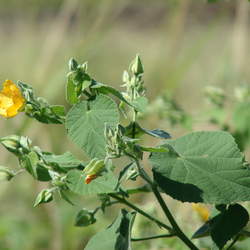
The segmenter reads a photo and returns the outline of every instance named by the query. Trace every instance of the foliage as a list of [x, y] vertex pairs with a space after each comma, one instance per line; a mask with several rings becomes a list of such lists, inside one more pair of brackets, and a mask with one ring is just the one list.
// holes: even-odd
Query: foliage
[[[189, 202], [209, 204], [214, 205], [218, 213], [211, 215], [205, 225], [206, 233], [201, 233], [200, 229], [194, 234], [194, 238], [210, 236], [216, 246], [221, 249], [231, 241], [235, 243], [239, 236], [246, 232], [245, 227], [249, 219], [248, 211], [237, 202], [250, 200], [249, 192], [250, 186], [249, 165], [237, 144], [241, 145], [241, 150], [249, 142], [249, 138], [240, 141], [243, 135], [249, 131], [247, 123], [249, 115], [243, 107], [248, 105], [249, 97], [246, 91], [241, 92], [241, 108], [236, 107], [233, 122], [235, 126], [232, 134], [236, 136], [236, 143], [230, 132], [220, 131], [203, 131], [193, 132], [176, 139], [172, 139], [169, 133], [161, 129], [148, 129], [139, 124], [139, 117], [150, 112], [148, 101], [146, 97], [143, 77], [144, 68], [138, 54], [123, 75], [124, 91], [120, 91], [105, 84], [100, 83], [90, 76], [87, 70], [87, 63], [80, 64], [72, 58], [69, 63], [69, 72], [67, 76], [66, 99], [72, 107], [66, 112], [64, 107], [50, 104], [42, 98], [36, 97], [31, 86], [18, 81], [15, 88], [19, 88], [26, 103], [22, 110], [29, 117], [46, 124], [63, 124], [70, 139], [86, 153], [89, 158], [85, 163], [68, 152], [59, 155], [44, 151], [38, 147], [32, 145], [32, 141], [25, 136], [13, 135], [1, 138], [0, 143], [18, 158], [20, 171], [26, 170], [36, 181], [49, 182], [50, 188], [42, 190], [37, 196], [34, 206], [53, 201], [54, 194], [59, 193], [60, 197], [74, 206], [69, 197], [70, 192], [85, 197], [96, 194], [99, 205], [93, 210], [81, 209], [77, 215], [75, 222], [75, 226], [89, 226], [97, 222], [96, 213], [100, 211], [104, 213], [107, 209], [115, 204], [120, 203], [130, 208], [132, 212], [123, 209], [112, 224], [104, 230], [98, 233], [90, 240], [85, 249], [111, 249], [122, 250], [131, 249], [132, 242], [137, 240], [132, 237], [132, 229], [136, 212], [147, 218], [167, 232], [163, 235], [149, 236], [139, 240], [176, 237], [180, 239], [190, 250], [199, 248], [189, 239], [177, 223], [163, 198], [164, 193], [182, 202]], [[168, 222], [159, 219], [153, 214], [149, 213], [128, 200], [134, 193], [151, 192], [159, 204]], [[172, 116], [171, 124], [181, 124], [185, 126], [191, 121], [188, 114], [172, 101], [167, 98], [167, 102], [171, 104], [172, 110], [181, 116]], [[226, 98], [221, 91], [210, 89], [207, 94], [217, 115], [222, 109]], [[157, 146], [146, 146], [142, 144], [144, 135], [154, 137], [163, 141]], [[145, 185], [129, 190], [125, 185], [126, 181], [132, 182], [141, 177]], [[18, 174], [2, 166], [0, 171], [4, 174], [4, 180], [11, 180]], [[220, 116], [214, 116], [213, 122], [230, 131], [229, 126]], [[122, 166], [118, 165], [116, 159], [126, 158], [129, 162]], [[153, 166], [149, 168], [143, 163], [146, 157]]]

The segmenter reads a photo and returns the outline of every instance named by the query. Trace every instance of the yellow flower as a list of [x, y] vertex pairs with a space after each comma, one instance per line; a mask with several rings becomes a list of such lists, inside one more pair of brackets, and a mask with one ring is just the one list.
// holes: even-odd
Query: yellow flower
[[194, 211], [195, 210], [198, 214], [202, 221], [206, 222], [207, 221], [208, 221], [210, 214], [210, 212], [208, 208], [203, 205], [199, 204], [192, 203], [192, 207]]
[[13, 117], [18, 114], [18, 112], [23, 106], [25, 102], [25, 100], [19, 88], [10, 80], [6, 80], [3, 84], [3, 88], [0, 92], [0, 115], [7, 118], [12, 117]]

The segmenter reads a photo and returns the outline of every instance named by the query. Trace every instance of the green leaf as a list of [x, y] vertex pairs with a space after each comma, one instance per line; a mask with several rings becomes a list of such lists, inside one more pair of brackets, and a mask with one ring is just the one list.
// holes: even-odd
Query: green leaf
[[66, 99], [69, 104], [74, 104], [78, 102], [77, 92], [76, 91], [76, 87], [73, 81], [69, 78], [68, 79], [66, 89]]
[[142, 151], [149, 152], [168, 152], [169, 150], [164, 147], [149, 147], [139, 146]]
[[62, 188], [60, 188], [59, 191], [59, 193], [62, 199], [69, 203], [70, 205], [74, 206], [75, 205], [70, 199], [69, 197], [68, 199], [68, 194], [66, 194], [70, 191], [69, 190], [65, 190]]
[[45, 161], [47, 165], [50, 165], [56, 168], [62, 169], [67, 171], [73, 168], [77, 168], [78, 166], [82, 164], [82, 162], [76, 158], [69, 152], [65, 152], [64, 154], [60, 155], [56, 155], [49, 153], [43, 153], [42, 156], [43, 160]]
[[23, 155], [20, 159], [20, 165], [26, 169], [34, 178], [40, 181], [48, 181], [52, 179], [47, 168], [41, 164], [39, 158], [35, 152], [33, 151], [32, 150], [29, 154]]
[[146, 108], [148, 104], [148, 99], [146, 97], [142, 96], [141, 96], [137, 98], [132, 102], [133, 108], [134, 106], [137, 111], [142, 113], [145, 112]]
[[209, 236], [210, 234], [210, 226], [209, 222], [207, 222], [204, 224], [193, 234], [192, 239], [195, 239]]
[[144, 131], [143, 132], [154, 137], [160, 138], [163, 139], [170, 139], [171, 137], [171, 135], [167, 132], [163, 130], [158, 129], [150, 130], [142, 128], [140, 128]]
[[51, 105], [50, 107], [52, 112], [58, 116], [65, 116], [65, 107], [61, 105]]
[[211, 235], [212, 239], [219, 248], [220, 249], [222, 249], [225, 244], [226, 244], [228, 240], [232, 239], [232, 237], [239, 233], [247, 224], [249, 220], [249, 215], [246, 209], [240, 205], [238, 204], [233, 204], [235, 205], [230, 205], [229, 208], [222, 213], [213, 218], [211, 222], [210, 221]]
[[94, 81], [94, 85], [91, 86], [91, 88], [96, 89], [98, 89], [99, 92], [105, 94], [109, 94], [109, 93], [115, 96], [119, 99], [124, 102], [130, 106], [132, 106], [132, 104], [125, 99], [121, 93], [121, 92], [110, 86]]
[[169, 140], [161, 146], [169, 149], [169, 152], [157, 153], [151, 153], [150, 160], [153, 165], [154, 178], [162, 190], [171, 196], [175, 199], [185, 202], [200, 202], [216, 204], [228, 204], [233, 202], [250, 200], [250, 172], [248, 168], [243, 165], [243, 156], [240, 152], [232, 136], [228, 133], [220, 131], [212, 131], [208, 132], [194, 132], [174, 140]]
[[163, 139], [167, 139], [171, 138], [171, 135], [167, 132], [163, 130], [159, 129], [150, 130], [148, 129], [143, 128], [136, 122], [131, 122], [127, 127], [123, 128], [125, 132], [124, 131], [124, 135], [128, 136], [133, 138], [133, 137], [137, 138], [144, 134], [145, 134], [158, 138]]
[[106, 230], [99, 232], [94, 236], [92, 237], [85, 248], [85, 250], [95, 250], [99, 249], [104, 250], [131, 250], [130, 237], [131, 239], [131, 230], [134, 220], [135, 216], [135, 212], [130, 213], [123, 209], [120, 213], [118, 217], [116, 219]]
[[93, 212], [86, 209], [81, 209], [78, 213], [76, 217], [74, 225], [78, 227], [85, 227], [95, 223], [96, 221], [95, 217], [94, 216]]
[[39, 161], [39, 159], [36, 153], [32, 151], [32, 152], [28, 153], [30, 154], [25, 155], [22, 157], [20, 162], [22, 167], [23, 167], [35, 178], [37, 178], [37, 174], [36, 170], [37, 164]]
[[82, 195], [91, 195], [96, 194], [109, 193], [114, 192], [115, 188], [117, 184], [117, 180], [113, 174], [114, 173], [110, 172], [103, 174], [104, 175], [96, 178], [97, 179], [92, 180], [90, 184], [85, 184], [85, 180], [86, 176], [82, 171], [74, 170], [70, 170], [72, 171], [69, 171], [66, 177], [66, 179], [67, 185], [72, 192]]
[[105, 124], [108, 124], [110, 126], [116, 126], [119, 121], [119, 112], [115, 102], [110, 98], [103, 95], [98, 95], [94, 101], [86, 102], [88, 101], [83, 101], [73, 106], [66, 116], [66, 127], [68, 131], [68, 134], [72, 141], [82, 148], [90, 157], [104, 158], [106, 154], [104, 132]]

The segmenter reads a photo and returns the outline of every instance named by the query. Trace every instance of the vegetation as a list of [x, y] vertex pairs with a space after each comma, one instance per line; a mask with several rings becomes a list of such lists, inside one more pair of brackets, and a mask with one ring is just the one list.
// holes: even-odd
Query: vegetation
[[[240, 150], [244, 152], [247, 160], [249, 150], [248, 143], [247, 114], [248, 104], [247, 94], [248, 70], [246, 19], [247, 1], [222, 1], [215, 4], [202, 2], [184, 1], [161, 1], [156, 5], [147, 4], [147, 8], [143, 8], [144, 0], [139, 4], [103, 2], [98, 6], [93, 1], [81, 3], [69, 4], [63, 1], [56, 1], [49, 5], [26, 5], [25, 17], [16, 7], [15, 1], [9, 1], [1, 10], [6, 12], [1, 17], [2, 32], [8, 29], [8, 36], [2, 34], [2, 59], [1, 70], [2, 78], [21, 79], [32, 84], [35, 93], [44, 96], [52, 103], [63, 104], [68, 112], [69, 106], [64, 101], [65, 61], [72, 55], [82, 60], [89, 60], [92, 72], [103, 82], [113, 82], [112, 86], [117, 87], [120, 80], [120, 73], [131, 56], [138, 51], [142, 54], [146, 68], [145, 81], [147, 88], [146, 96], [150, 101], [143, 112], [137, 112], [137, 122], [143, 128], [158, 128], [169, 132], [174, 139], [192, 131], [207, 130], [224, 130], [230, 132], [234, 137]], [[32, 209], [32, 200], [41, 190], [51, 188], [44, 182], [36, 182], [28, 175], [18, 170], [16, 161], [2, 150], [1, 155], [1, 164], [8, 167], [10, 173], [18, 175], [8, 183], [1, 182], [1, 213], [5, 215], [1, 220], [1, 234], [0, 247], [6, 249], [82, 249], [92, 234], [109, 224], [117, 216], [119, 205], [112, 205], [112, 212], [105, 210], [105, 217], [101, 216], [100, 210], [96, 215], [98, 222], [86, 228], [73, 227], [73, 218], [83, 207], [90, 211], [99, 204], [96, 199], [89, 197], [86, 201], [85, 196], [75, 196], [72, 192], [68, 196], [75, 206], [62, 202], [55, 191], [54, 201]], [[17, 118], [1, 122], [1, 138], [14, 133], [32, 138], [33, 144], [56, 155], [61, 155], [70, 149], [73, 155], [82, 162], [86, 163], [90, 160], [67, 139], [64, 126], [39, 124], [29, 117], [34, 117], [39, 119], [39, 115], [28, 113], [28, 117], [20, 114]], [[181, 203], [163, 195], [175, 218], [185, 233], [190, 237], [201, 223], [189, 203]], [[133, 249], [162, 248], [186, 249], [185, 245], [174, 237], [142, 242], [138, 241], [133, 243]], [[162, 229], [153, 225], [146, 219], [137, 214], [133, 229], [133, 237], [145, 237], [162, 233]], [[151, 192], [133, 195], [131, 199], [133, 203], [137, 203], [141, 208], [163, 220], [164, 216], [158, 206], [153, 205]], [[208, 237], [193, 240], [198, 247], [205, 248], [211, 245]], [[158, 145], [157, 138], [144, 135], [142, 145]], [[211, 104], [204, 104], [202, 93], [205, 85], [216, 84], [216, 88], [209, 88], [204, 91]], [[138, 177], [136, 182], [128, 181], [128, 189], [143, 184]], [[248, 244], [247, 240], [237, 242], [237, 249], [246, 249]], [[120, 162], [115, 161], [117, 175], [118, 168], [128, 163], [123, 156]], [[145, 159], [141, 164], [148, 170], [152, 169]], [[39, 102], [37, 109], [44, 105], [40, 97], [33, 102]], [[202, 220], [206, 218], [207, 208], [203, 206], [196, 211], [206, 211]], [[18, 67], [14, 67], [15, 58], [19, 58]], [[82, 15], [84, 8], [88, 8], [88, 15]], [[120, 121], [123, 126], [126, 122], [123, 117]], [[6, 13], [11, 13], [12, 18], [7, 18]], [[149, 23], [142, 22], [146, 16]], [[192, 7], [192, 16], [187, 14]], [[112, 43], [112, 58], [109, 48]], [[53, 110], [45, 108], [47, 114]], [[248, 203], [243, 203], [244, 207], [248, 209]], [[148, 6], [151, 10], [151, 14], [147, 13]], [[225, 39], [220, 39], [222, 32]], [[148, 230], [142, 232], [142, 227]], [[55, 116], [48, 119], [54, 120]]]

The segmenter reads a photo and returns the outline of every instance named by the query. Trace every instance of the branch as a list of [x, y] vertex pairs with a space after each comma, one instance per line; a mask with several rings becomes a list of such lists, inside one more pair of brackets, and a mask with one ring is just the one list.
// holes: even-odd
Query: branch
[[177, 235], [173, 234], [161, 234], [163, 235], [158, 235], [145, 237], [137, 238], [131, 238], [131, 241], [142, 241], [154, 239], [163, 238], [167, 238], [172, 237]]

